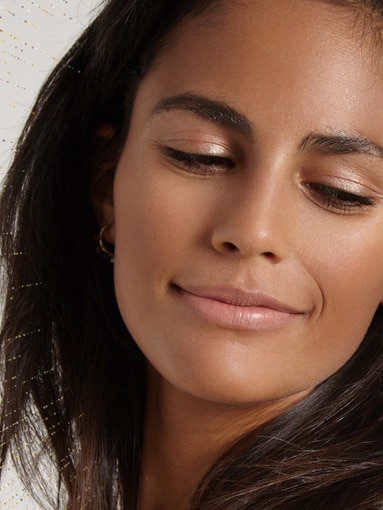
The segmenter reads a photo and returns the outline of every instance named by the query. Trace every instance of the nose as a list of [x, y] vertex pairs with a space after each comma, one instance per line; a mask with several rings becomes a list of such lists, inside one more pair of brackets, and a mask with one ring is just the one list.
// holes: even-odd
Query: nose
[[246, 258], [259, 256], [276, 263], [280, 262], [287, 257], [291, 248], [291, 228], [294, 222], [293, 215], [293, 204], [290, 197], [290, 191], [288, 183], [284, 183], [281, 177], [269, 175], [261, 179], [257, 178], [245, 179], [226, 190], [219, 204], [216, 216], [216, 220], [211, 237], [211, 244], [216, 251], [222, 254]]

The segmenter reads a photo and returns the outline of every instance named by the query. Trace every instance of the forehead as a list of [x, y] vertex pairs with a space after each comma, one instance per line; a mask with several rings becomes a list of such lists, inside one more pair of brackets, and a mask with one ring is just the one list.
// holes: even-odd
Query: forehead
[[[313, 0], [235, 0], [215, 3], [214, 8], [198, 15], [185, 18], [171, 34], [141, 86], [138, 97], [144, 97], [149, 106], [167, 96], [188, 93], [197, 94], [224, 101], [257, 121], [291, 129], [295, 112], [300, 112], [300, 121], [306, 130], [319, 130], [324, 132], [333, 127], [339, 131], [351, 129], [365, 135], [379, 122], [383, 126], [383, 77], [380, 64], [382, 47], [376, 41], [374, 32], [361, 23], [355, 10], [329, 2]], [[265, 110], [258, 107], [265, 104], [269, 105]], [[377, 118], [382, 111], [382, 119]]]
[[[376, 49], [376, 56], [380, 57], [382, 46], [383, 12], [383, 2], [363, 0], [229, 0], [211, 0], [200, 9], [185, 17], [175, 30], [171, 32], [167, 39], [172, 46], [176, 38], [182, 34], [192, 37], [200, 33], [208, 35], [209, 30], [229, 24], [233, 29], [244, 27], [244, 13], [261, 16], [267, 10], [269, 16], [264, 25], [266, 31], [278, 26], [278, 21], [288, 22], [292, 29], [303, 22], [302, 15], [306, 11], [308, 19], [317, 19], [319, 27], [322, 21], [329, 22], [329, 34], [342, 34], [365, 46]], [[312, 22], [307, 27], [312, 31]], [[170, 47], [166, 45], [164, 51]]]
[[[309, 47], [317, 53], [318, 61], [331, 58], [332, 51], [345, 61], [350, 60], [350, 52], [358, 53], [363, 66], [374, 64], [377, 75], [381, 76], [382, 45], [380, 36], [382, 15], [377, 10], [373, 16], [371, 9], [363, 6], [368, 2], [336, 0], [241, 0], [232, 1], [220, 0], [211, 2], [208, 8], [196, 15], [186, 16], [183, 20], [169, 35], [152, 68], [170, 55], [175, 74], [179, 66], [181, 71], [185, 71], [185, 64], [195, 66], [207, 57], [215, 61], [215, 65], [211, 70], [211, 74], [228, 58], [240, 60], [247, 54], [257, 57], [261, 49], [264, 57], [273, 60], [277, 54], [285, 61], [292, 60], [290, 43], [305, 50]], [[302, 61], [307, 55], [307, 51], [302, 51]], [[294, 52], [295, 59], [300, 56]]]

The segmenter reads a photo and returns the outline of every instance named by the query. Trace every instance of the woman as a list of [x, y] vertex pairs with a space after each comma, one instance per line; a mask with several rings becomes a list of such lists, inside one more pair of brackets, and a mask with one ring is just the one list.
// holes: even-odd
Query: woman
[[[3, 194], [1, 210], [7, 293], [2, 337], [4, 385], [1, 458], [11, 455], [32, 491], [35, 476], [45, 484], [52, 508], [125, 509], [382, 509], [383, 333], [382, 329], [383, 269], [380, 256], [383, 250], [383, 78], [380, 64], [383, 3], [376, 1], [250, 0], [236, 1], [141, 1], [111, 0], [48, 80], [25, 130]], [[54, 482], [40, 473], [43, 458], [51, 460], [59, 477]]]

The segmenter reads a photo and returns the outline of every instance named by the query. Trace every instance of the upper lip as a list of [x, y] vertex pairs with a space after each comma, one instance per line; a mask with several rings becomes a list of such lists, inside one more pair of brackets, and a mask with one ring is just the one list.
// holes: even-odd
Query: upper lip
[[231, 286], [224, 285], [212, 286], [183, 286], [175, 285], [180, 289], [184, 291], [206, 299], [210, 299], [222, 302], [228, 304], [241, 307], [262, 307], [272, 309], [281, 312], [293, 314], [300, 314], [305, 313], [305, 311], [282, 301], [267, 293], [259, 290], [251, 291]]

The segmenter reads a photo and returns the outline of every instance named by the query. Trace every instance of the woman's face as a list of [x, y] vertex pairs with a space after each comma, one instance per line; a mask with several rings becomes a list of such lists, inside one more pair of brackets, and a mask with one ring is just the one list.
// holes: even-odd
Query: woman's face
[[115, 175], [113, 203], [105, 200], [101, 208], [106, 219], [112, 210], [114, 218], [108, 239], [115, 243], [115, 286], [119, 307], [125, 324], [153, 367], [168, 383], [185, 392], [210, 401], [241, 404], [277, 399], [309, 390], [341, 367], [358, 347], [383, 296], [383, 78], [380, 72], [380, 47], [373, 48], [371, 32], [356, 24], [353, 11], [320, 2], [295, 0], [224, 1], [208, 16], [185, 20], [174, 33], [139, 88], [126, 144]]

